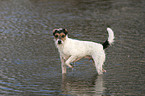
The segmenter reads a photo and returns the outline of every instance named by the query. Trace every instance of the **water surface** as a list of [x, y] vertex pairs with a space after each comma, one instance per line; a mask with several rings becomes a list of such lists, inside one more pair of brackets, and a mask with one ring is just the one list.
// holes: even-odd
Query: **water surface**
[[[145, 33], [144, 29], [145, 21], [145, 0], [88, 0], [90, 1], [82, 0], [0, 0], [0, 95], [3, 96], [11, 95], [18, 96], [27, 96], [38, 95], [65, 96], [104, 96], [129, 95], [144, 96], [145, 94], [145, 48]], [[104, 67], [107, 71], [104, 75], [98, 76], [94, 67], [92, 63], [86, 59], [76, 62], [74, 70], [68, 69], [68, 74], [62, 77], [60, 64], [59, 55], [53, 41], [52, 30], [60, 27], [68, 29], [69, 37], [77, 39], [93, 41], [101, 43], [106, 40], [108, 35], [106, 29], [109, 26], [114, 30], [115, 34], [115, 43], [110, 47], [106, 51], [106, 61]]]

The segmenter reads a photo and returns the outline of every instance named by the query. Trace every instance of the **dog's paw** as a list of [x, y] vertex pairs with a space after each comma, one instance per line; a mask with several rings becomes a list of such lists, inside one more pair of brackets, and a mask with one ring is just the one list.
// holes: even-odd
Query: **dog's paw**
[[103, 73], [106, 73], [106, 70], [102, 69]]
[[66, 65], [70, 68], [74, 68], [74, 66], [69, 64], [70, 65]]

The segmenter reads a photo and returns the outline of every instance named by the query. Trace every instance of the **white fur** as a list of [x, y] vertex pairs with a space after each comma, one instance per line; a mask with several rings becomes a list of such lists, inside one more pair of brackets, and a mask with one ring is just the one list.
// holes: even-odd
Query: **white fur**
[[[75, 39], [68, 38], [68, 36], [66, 36], [66, 40], [61, 44], [58, 44], [57, 45], [57, 40], [55, 40], [56, 43], [55, 43], [57, 47], [60, 54], [61, 61], [62, 65], [62, 73], [66, 73], [66, 65], [72, 68], [73, 67], [69, 64], [72, 62], [78, 61], [77, 60], [87, 56], [93, 57], [92, 58], [95, 64], [96, 69], [98, 73], [98, 74], [102, 74], [103, 72], [102, 73], [103, 68], [102, 67], [104, 63], [105, 59], [105, 54], [102, 44], [97, 43], [88, 41], [75, 40]], [[109, 34], [108, 40], [110, 44], [113, 42], [114, 36], [113, 31], [109, 28], [107, 28], [107, 30]]]
[[109, 35], [108, 40], [111, 45], [114, 41], [114, 37], [115, 39], [114, 34], [114, 33], [111, 28], [107, 28], [108, 33]]

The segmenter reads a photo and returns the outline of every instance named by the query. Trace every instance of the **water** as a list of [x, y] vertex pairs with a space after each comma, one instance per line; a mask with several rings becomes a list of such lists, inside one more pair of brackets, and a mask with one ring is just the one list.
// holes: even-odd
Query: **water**
[[[144, 96], [145, 94], [145, 48], [145, 33], [144, 29], [145, 21], [145, 0], [88, 0], [90, 1], [82, 0], [0, 0], [0, 95], [3, 96], [11, 95], [18, 96], [32, 96], [47, 95], [56, 96], [104, 96], [129, 95]], [[114, 30], [115, 34], [115, 43], [110, 47], [106, 50], [106, 61], [104, 67], [107, 71], [106, 73], [98, 77], [95, 69], [92, 63], [86, 59], [83, 59], [75, 64], [75, 70], [68, 69], [68, 74], [62, 77], [60, 64], [59, 55], [53, 41], [52, 30], [56, 28], [62, 27], [68, 29], [69, 37], [77, 39], [94, 41], [101, 43], [107, 39], [107, 35], [106, 28], [109, 26]]]

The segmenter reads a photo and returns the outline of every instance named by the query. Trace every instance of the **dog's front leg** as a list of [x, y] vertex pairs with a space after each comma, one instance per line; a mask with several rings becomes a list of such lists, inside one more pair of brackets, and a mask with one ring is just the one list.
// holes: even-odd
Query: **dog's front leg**
[[60, 55], [61, 62], [62, 74], [65, 74], [66, 72], [66, 67], [64, 58], [61, 56]]
[[75, 61], [77, 58], [76, 56], [71, 56], [66, 60], [65, 64], [71, 68], [73, 68], [72, 64], [71, 66], [70, 63]]

